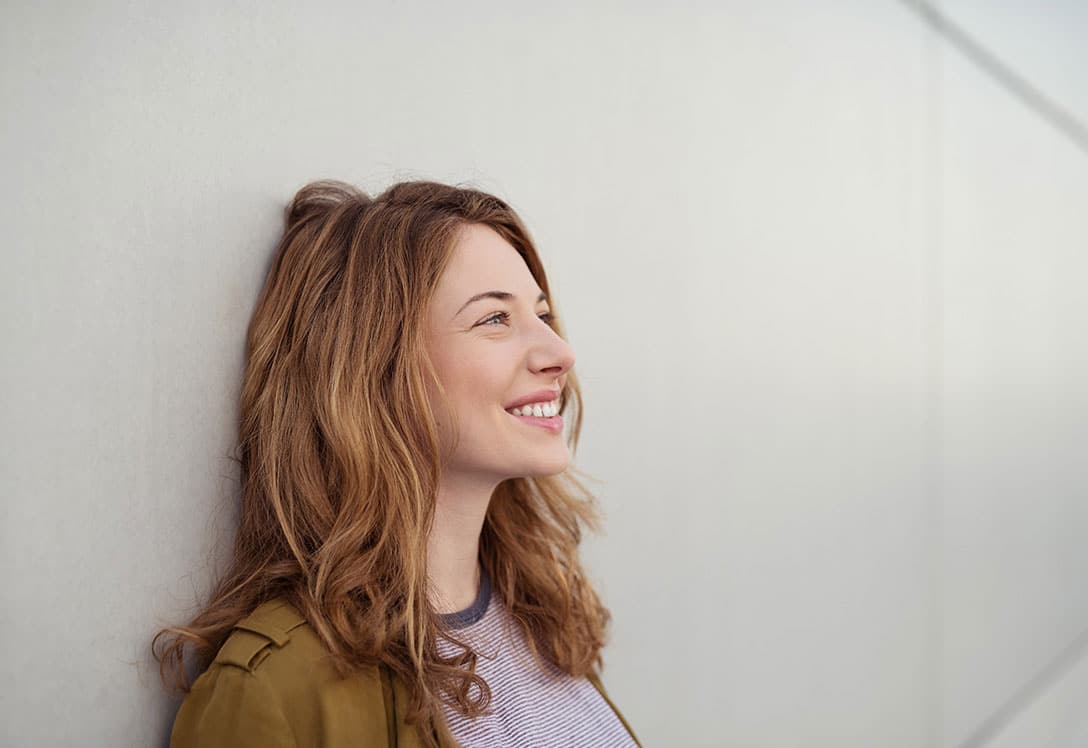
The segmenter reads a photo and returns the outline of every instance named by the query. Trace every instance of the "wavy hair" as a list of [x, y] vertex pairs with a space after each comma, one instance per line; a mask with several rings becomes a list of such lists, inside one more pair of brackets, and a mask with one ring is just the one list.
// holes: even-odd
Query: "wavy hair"
[[[491, 699], [490, 688], [475, 671], [476, 652], [444, 660], [437, 651], [437, 637], [448, 634], [427, 596], [426, 551], [443, 460], [431, 391], [444, 392], [424, 347], [426, 309], [463, 225], [477, 222], [495, 230], [519, 252], [542, 291], [550, 294], [544, 269], [527, 229], [509, 205], [486, 192], [427, 181], [400, 182], [374, 198], [348, 183], [326, 180], [303, 186], [286, 211], [286, 226], [248, 328], [238, 444], [241, 507], [231, 560], [202, 609], [187, 625], [162, 628], [151, 642], [163, 682], [187, 693], [186, 658], [192, 657], [201, 671], [207, 667], [235, 624], [263, 602], [280, 596], [301, 611], [331, 654], [341, 677], [376, 664], [389, 668], [411, 691], [408, 721], [418, 725], [425, 744], [436, 747], [434, 734], [444, 722], [440, 701], [445, 697], [467, 717], [481, 714]], [[572, 675], [599, 674], [610, 615], [583, 570], [578, 551], [583, 528], [600, 531], [598, 503], [569, 468], [559, 475], [508, 479], [499, 484], [491, 497], [480, 538], [480, 561], [536, 655]], [[582, 420], [582, 399], [576, 375], [569, 371], [559, 405], [570, 425], [567, 444], [575, 451]], [[452, 416], [452, 407], [442, 397], [439, 404]], [[563, 336], [557, 317], [552, 327]]]

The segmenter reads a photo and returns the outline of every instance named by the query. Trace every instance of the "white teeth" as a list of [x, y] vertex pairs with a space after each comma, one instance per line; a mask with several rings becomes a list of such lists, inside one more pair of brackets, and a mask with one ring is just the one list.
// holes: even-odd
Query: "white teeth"
[[556, 415], [559, 410], [557, 401], [553, 401], [546, 403], [537, 403], [511, 409], [507, 411], [517, 416], [552, 417]]

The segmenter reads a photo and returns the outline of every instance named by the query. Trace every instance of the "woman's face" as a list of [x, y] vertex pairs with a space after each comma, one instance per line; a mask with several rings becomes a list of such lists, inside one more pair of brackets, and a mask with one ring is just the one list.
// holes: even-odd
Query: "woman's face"
[[[494, 230], [481, 224], [464, 225], [428, 309], [428, 352], [460, 423], [459, 444], [445, 468], [446, 473], [496, 483], [509, 478], [557, 474], [567, 467], [570, 457], [559, 416], [529, 417], [511, 414], [507, 409], [529, 395], [533, 403], [555, 402], [575, 359], [572, 349], [548, 324], [549, 305], [518, 251]], [[451, 435], [444, 431], [445, 446]], [[490, 292], [505, 295], [499, 299]]]

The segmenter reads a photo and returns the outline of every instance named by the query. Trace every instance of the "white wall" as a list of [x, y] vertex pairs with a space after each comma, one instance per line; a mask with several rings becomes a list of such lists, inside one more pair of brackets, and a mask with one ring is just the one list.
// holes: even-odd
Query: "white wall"
[[[526, 3], [336, 3], [306, 10], [287, 3], [8, 5], [0, 31], [3, 263], [0, 275], [0, 467], [2, 563], [0, 745], [164, 745], [176, 704], [160, 693], [146, 647], [157, 625], [180, 618], [209, 582], [208, 560], [229, 536], [233, 519], [231, 451], [246, 323], [278, 234], [283, 203], [308, 179], [342, 177], [376, 191], [403, 177], [467, 180], [512, 200], [540, 242], [578, 358], [588, 408], [579, 464], [598, 478], [608, 535], [587, 542], [586, 555], [616, 618], [604, 681], [647, 746], [1075, 746], [1087, 736], [1088, 663], [1080, 636], [1088, 626], [1088, 508], [1081, 450], [1086, 434], [1085, 262], [1088, 156], [939, 39], [902, 2], [746, 2], [548, 7]], [[945, 1], [948, 14], [1087, 121], [1085, 12], [1072, 3]]]
[[[1058, 135], [1056, 129], [951, 53], [941, 59], [941, 107], [944, 114], [938, 142], [945, 161], [941, 182], [941, 321], [939, 338], [941, 457], [935, 477], [941, 491], [941, 574], [944, 737], [949, 745], [1083, 746], [1088, 728], [1088, 586], [1088, 465], [1083, 458], [1088, 431], [1088, 316], [1083, 289], [1088, 275], [1088, 219], [1083, 211], [1088, 193], [1088, 149]], [[1050, 96], [1088, 123], [1088, 7], [1074, 2], [1046, 3], [1045, 13], [1029, 2], [982, 3], [959, 0], [947, 3], [950, 14]]]

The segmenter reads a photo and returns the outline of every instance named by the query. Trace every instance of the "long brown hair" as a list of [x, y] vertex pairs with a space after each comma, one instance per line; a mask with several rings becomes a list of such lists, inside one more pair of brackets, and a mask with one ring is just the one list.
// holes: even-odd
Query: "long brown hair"
[[[468, 222], [490, 226], [520, 253], [540, 288], [551, 297], [545, 273], [527, 228], [505, 201], [481, 191], [426, 181], [400, 182], [374, 198], [343, 182], [319, 181], [301, 188], [286, 211], [286, 227], [249, 325], [238, 443], [241, 507], [232, 560], [203, 609], [186, 625], [161, 629], [151, 643], [164, 682], [187, 692], [186, 655], [191, 650], [200, 671], [207, 667], [235, 624], [265, 600], [283, 597], [302, 613], [330, 652], [340, 676], [377, 664], [390, 668], [410, 689], [409, 721], [419, 725], [424, 742], [434, 747], [433, 730], [443, 721], [440, 700], [446, 694], [467, 717], [481, 714], [491, 698], [486, 682], [462, 665], [475, 663], [474, 652], [447, 661], [435, 647], [442, 623], [426, 594], [426, 550], [443, 456], [428, 387], [443, 391], [424, 349], [425, 311], [461, 229]], [[598, 503], [570, 469], [556, 476], [507, 479], [498, 485], [488, 506], [480, 542], [481, 564], [537, 654], [571, 675], [599, 674], [610, 616], [583, 570], [578, 551], [583, 527], [599, 531]], [[582, 399], [576, 375], [570, 370], [560, 399], [573, 452], [582, 422]]]

